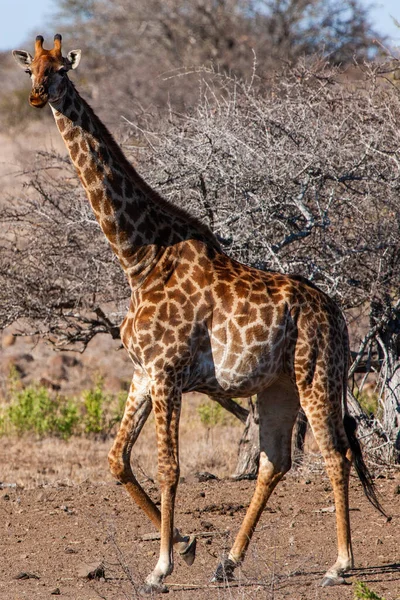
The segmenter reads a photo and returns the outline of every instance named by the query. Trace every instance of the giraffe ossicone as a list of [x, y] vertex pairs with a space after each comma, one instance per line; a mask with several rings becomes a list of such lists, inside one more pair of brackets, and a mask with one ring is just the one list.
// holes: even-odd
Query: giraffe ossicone
[[[245, 413], [232, 399], [257, 394], [259, 412], [260, 460], [255, 492], [230, 552], [220, 563], [214, 575], [215, 582], [231, 579], [235, 569], [243, 560], [252, 535], [272, 491], [291, 466], [291, 434], [299, 408], [303, 408], [325, 461], [335, 498], [338, 550], [337, 560], [325, 575], [322, 585], [343, 583], [342, 575], [353, 566], [350, 531], [348, 489], [352, 454], [360, 454], [351, 419], [346, 413], [347, 372], [349, 355], [347, 327], [341, 311], [328, 296], [302, 277], [262, 271], [243, 265], [227, 256], [210, 230], [189, 214], [166, 201], [139, 176], [109, 132], [69, 79], [67, 73], [78, 66], [82, 52], [75, 50], [62, 57], [61, 36], [56, 34], [52, 50], [43, 49], [43, 36], [36, 37], [34, 57], [24, 51], [14, 51], [15, 60], [32, 77], [32, 90], [28, 101], [35, 107], [51, 106], [58, 127], [99, 224], [125, 272], [132, 291], [129, 311], [121, 326], [121, 339], [133, 362], [134, 372], [122, 422], [109, 456], [111, 471], [162, 534], [158, 563], [147, 578], [143, 592], [166, 592], [164, 580], [173, 571], [173, 545], [189, 566], [195, 558], [195, 538], [182, 535], [174, 525], [174, 505], [179, 476], [178, 431], [182, 393], [195, 390], [205, 393], [243, 419]], [[161, 511], [153, 502], [137, 481], [131, 467], [131, 451], [152, 409], [154, 411], [157, 439], [158, 475], [161, 491]], [[380, 510], [364, 464], [357, 461], [356, 465], [367, 495]]]

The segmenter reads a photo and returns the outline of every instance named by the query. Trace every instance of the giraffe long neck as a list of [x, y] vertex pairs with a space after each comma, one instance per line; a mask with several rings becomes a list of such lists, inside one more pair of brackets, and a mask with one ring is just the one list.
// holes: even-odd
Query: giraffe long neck
[[132, 287], [136, 287], [146, 277], [162, 253], [181, 241], [194, 238], [202, 240], [217, 249], [218, 243], [211, 232], [183, 211], [174, 207], [164, 200], [144, 182], [127, 159], [107, 129], [86, 102], [78, 93], [69, 80], [67, 92], [59, 103], [52, 105], [53, 113], [59, 130], [64, 140], [98, 222], [127, 275]]

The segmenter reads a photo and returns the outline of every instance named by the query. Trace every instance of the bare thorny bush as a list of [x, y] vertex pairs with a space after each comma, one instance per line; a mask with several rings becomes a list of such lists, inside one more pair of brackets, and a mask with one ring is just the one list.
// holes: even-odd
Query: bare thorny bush
[[38, 152], [35, 158], [35, 166], [25, 187], [23, 196], [16, 199], [6, 198], [2, 215], [5, 232], [2, 242], [0, 270], [1, 285], [0, 298], [1, 327], [23, 319], [27, 327], [58, 345], [77, 345], [84, 349], [90, 340], [98, 333], [109, 332], [114, 338], [119, 336], [117, 324], [121, 310], [120, 303], [126, 304], [126, 299], [129, 295], [127, 283], [116, 259], [109, 249], [99, 230], [83, 191], [76, 179], [74, 170], [68, 158], [54, 153]]
[[[400, 97], [391, 79], [381, 79], [378, 66], [363, 66], [353, 80], [317, 61], [310, 65], [301, 62], [260, 86], [254, 76], [249, 84], [204, 69], [184, 76], [198, 82], [198, 103], [189, 111], [178, 113], [171, 108], [162, 119], [142, 112], [134, 123], [127, 121], [124, 137], [124, 148], [140, 166], [141, 174], [167, 198], [193, 211], [213, 229], [228, 254], [250, 265], [306, 276], [339, 302], [348, 315], [351, 329], [355, 330], [354, 314], [363, 320], [363, 339], [352, 336], [354, 355], [353, 373], [364, 371], [361, 386], [373, 372], [382, 408], [380, 412], [382, 443], [389, 453], [399, 451], [400, 345], [400, 202], [400, 162], [399, 149]], [[121, 272], [92, 217], [78, 183], [64, 157], [39, 154], [26, 197], [8, 200], [8, 209], [2, 214], [6, 227], [0, 270], [1, 298], [0, 318], [3, 326], [23, 317], [56, 343], [85, 345], [98, 331], [107, 331], [117, 336], [117, 325], [128, 297], [128, 289]]]
[[[146, 157], [150, 177], [166, 196], [193, 207], [218, 235], [227, 252], [241, 261], [258, 267], [303, 274], [334, 298], [347, 311], [352, 331], [357, 325], [354, 319], [362, 319], [363, 339], [352, 336], [354, 362], [350, 373], [364, 373], [358, 380], [358, 395], [363, 394], [363, 384], [374, 382], [380, 407], [375, 416], [375, 430], [380, 432], [379, 454], [389, 457], [400, 450], [399, 428], [400, 368], [400, 278], [399, 129], [399, 94], [391, 80], [380, 78], [386, 67], [364, 66], [358, 73], [359, 80], [342, 84], [343, 76], [324, 65], [299, 63], [297, 67], [271, 81], [268, 93], [260, 94], [257, 88], [219, 76], [211, 84], [203, 80], [199, 103], [191, 114], [171, 114], [164, 131], [146, 135], [151, 151]], [[354, 411], [361, 413], [355, 399], [350, 398]]]

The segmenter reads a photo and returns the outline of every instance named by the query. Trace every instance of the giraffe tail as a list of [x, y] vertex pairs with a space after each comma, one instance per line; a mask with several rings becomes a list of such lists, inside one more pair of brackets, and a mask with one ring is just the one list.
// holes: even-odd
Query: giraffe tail
[[356, 419], [348, 414], [344, 414], [343, 422], [345, 430], [353, 456], [353, 460], [356, 471], [362, 485], [365, 495], [372, 505], [384, 516], [389, 520], [391, 519], [385, 512], [378, 498], [372, 476], [364, 460], [360, 443], [356, 435], [357, 424]]

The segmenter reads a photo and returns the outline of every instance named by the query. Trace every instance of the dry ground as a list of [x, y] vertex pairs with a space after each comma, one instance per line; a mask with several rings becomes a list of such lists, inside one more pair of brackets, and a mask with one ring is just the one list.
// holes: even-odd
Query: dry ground
[[[178, 599], [237, 599], [241, 598], [351, 600], [354, 593], [352, 583], [360, 579], [386, 600], [400, 598], [400, 472], [382, 473], [376, 481], [385, 506], [393, 518], [389, 523], [369, 505], [355, 476], [351, 477], [351, 515], [356, 568], [348, 579], [349, 585], [321, 590], [318, 584], [325, 570], [335, 559], [335, 521], [332, 492], [318, 456], [310, 454], [301, 470], [288, 474], [273, 495], [258, 527], [242, 568], [237, 570], [237, 582], [225, 587], [208, 583], [219, 556], [228, 549], [243, 517], [254, 487], [251, 481], [233, 482], [227, 476], [230, 461], [233, 471], [235, 447], [240, 428], [217, 428], [207, 437], [205, 430], [198, 436], [186, 423], [183, 442], [182, 476], [177, 503], [177, 522], [182, 531], [199, 534], [196, 562], [190, 569], [177, 557], [174, 573], [168, 579], [171, 596]], [[154, 529], [120, 486], [108, 474], [106, 457], [111, 442], [73, 440], [69, 442], [1, 439], [0, 446], [3, 485], [0, 494], [0, 524], [3, 535], [0, 566], [0, 600], [38, 600], [58, 595], [62, 598], [85, 600], [119, 600], [138, 597], [138, 587], [156, 562], [159, 541], [145, 541], [146, 534], [154, 533]], [[154, 474], [152, 427], [150, 423], [143, 444], [139, 445], [134, 463], [140, 479], [154, 499], [158, 499], [158, 489], [148, 476]], [[104, 578], [90, 581], [81, 576], [82, 567], [95, 561], [104, 562]], [[200, 482], [195, 474], [197, 468], [214, 472], [220, 479]], [[21, 572], [36, 576], [26, 579], [15, 579]]]
[[[369, 505], [355, 476], [351, 478], [351, 517], [356, 568], [348, 578], [349, 585], [322, 590], [318, 584], [327, 568], [336, 558], [335, 522], [332, 491], [319, 457], [311, 442], [303, 469], [288, 474], [273, 495], [258, 527], [242, 568], [237, 570], [237, 582], [226, 587], [211, 585], [209, 580], [222, 553], [229, 548], [251, 498], [254, 481], [233, 482], [228, 477], [235, 470], [238, 442], [243, 426], [228, 420], [228, 425], [205, 428], [200, 421], [198, 407], [204, 398], [192, 395], [184, 399], [181, 429], [181, 469], [183, 480], [179, 487], [176, 515], [180, 530], [199, 534], [196, 562], [190, 569], [177, 557], [174, 573], [168, 579], [170, 595], [178, 600], [229, 599], [354, 600], [353, 582], [360, 580], [386, 600], [400, 599], [400, 470], [380, 473], [376, 482], [386, 508], [393, 518], [389, 523]], [[139, 585], [156, 563], [159, 541], [146, 541], [143, 537], [154, 532], [153, 527], [108, 472], [107, 455], [111, 443], [80, 438], [69, 441], [1, 438], [0, 443], [0, 527], [3, 537], [0, 561], [0, 600], [40, 600], [56, 596], [72, 600], [120, 600], [137, 598]], [[0, 381], [4, 387], [10, 364], [17, 367], [24, 383], [41, 378], [57, 381], [63, 393], [71, 393], [90, 383], [99, 371], [104, 376], [108, 389], [117, 390], [128, 377], [131, 369], [124, 354], [116, 350], [110, 355], [110, 341], [100, 339], [72, 366], [49, 349], [26, 338], [12, 339], [5, 333], [0, 363]], [[154, 423], [151, 415], [134, 449], [133, 467], [140, 481], [157, 501]], [[91, 581], [81, 576], [82, 568], [96, 561], [104, 563], [104, 578]], [[213, 472], [219, 479], [200, 482], [195, 474], [200, 471]], [[36, 577], [16, 579], [23, 572]], [[109, 371], [110, 356], [114, 368]]]

